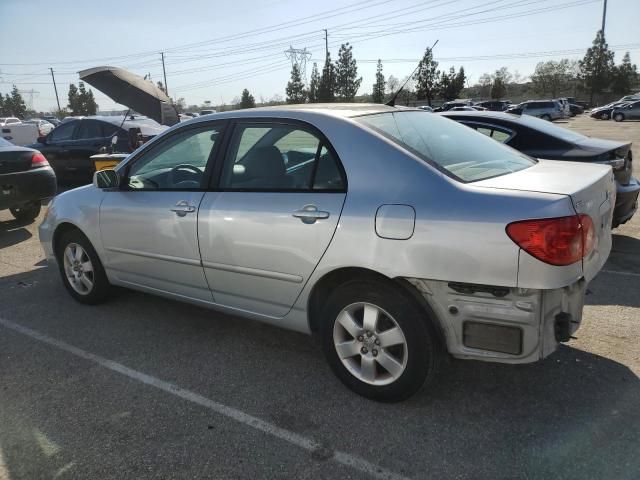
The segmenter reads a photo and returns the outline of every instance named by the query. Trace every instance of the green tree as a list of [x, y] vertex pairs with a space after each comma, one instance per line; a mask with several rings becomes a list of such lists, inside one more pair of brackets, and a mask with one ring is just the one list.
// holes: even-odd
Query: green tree
[[385, 78], [383, 74], [383, 68], [381, 60], [379, 59], [377, 64], [376, 75], [376, 81], [373, 85], [372, 100], [375, 103], [384, 103], [385, 91]]
[[433, 58], [432, 48], [426, 48], [425, 52], [418, 66], [418, 71], [415, 76], [416, 83], [416, 94], [418, 100], [427, 100], [430, 106], [439, 87], [439, 81], [440, 73], [438, 69], [437, 70], [438, 64]]
[[335, 68], [331, 60], [331, 55], [327, 53], [318, 88], [318, 101], [323, 102], [335, 102], [336, 76]]
[[505, 97], [507, 92], [506, 85], [502, 77], [496, 77], [493, 82], [491, 89], [491, 98], [499, 100]]
[[20, 118], [24, 118], [27, 109], [23, 99], [16, 86], [14, 84], [10, 94], [7, 94], [3, 102], [4, 108], [3, 106], [4, 114], [7, 115], [14, 116]]
[[8, 115], [5, 111], [5, 101], [4, 97], [2, 93], [0, 93], [0, 116], [8, 116]]
[[249, 93], [248, 89], [245, 88], [242, 92], [241, 98], [240, 101], [240, 105], [239, 103], [241, 109], [254, 108], [255, 106], [255, 98]]
[[308, 94], [308, 99], [310, 103], [317, 103], [319, 100], [319, 96], [320, 76], [318, 70], [317, 63], [314, 62], [309, 83]]
[[587, 90], [590, 92], [590, 103], [593, 103], [594, 94], [600, 93], [611, 84], [612, 75], [614, 68], [614, 52], [610, 51], [604, 37], [603, 32], [599, 29], [592, 45], [587, 51], [584, 57], [579, 63], [580, 67], [581, 77]]
[[570, 80], [571, 66], [568, 59], [563, 59], [559, 61], [553, 61], [541, 62], [537, 64], [534, 73], [531, 77], [535, 90], [543, 95], [550, 93], [552, 97], [557, 97], [560, 91], [564, 90], [569, 86]]
[[357, 78], [357, 64], [352, 52], [352, 46], [347, 43], [341, 45], [335, 66], [336, 74], [336, 86], [335, 91], [336, 95], [340, 101], [349, 102], [353, 101], [362, 81], [362, 77]]
[[96, 103], [91, 89], [86, 90], [84, 82], [80, 82], [79, 85], [78, 95], [80, 106], [80, 115], [95, 115], [97, 111], [98, 107], [97, 103]]
[[442, 98], [448, 101], [453, 100], [460, 97], [459, 96], [464, 87], [465, 77], [464, 69], [461, 67], [459, 72], [456, 74], [455, 67], [451, 66], [448, 73], [442, 72], [440, 78], [440, 91]]
[[636, 65], [631, 63], [629, 52], [626, 52], [620, 65], [614, 68], [613, 81], [611, 87], [613, 92], [615, 93], [624, 95], [630, 93], [633, 87], [638, 82], [638, 74]]
[[305, 89], [304, 84], [301, 77], [299, 69], [297, 65], [293, 65], [291, 73], [291, 78], [287, 85], [286, 89], [287, 103], [292, 104], [301, 104], [306, 102], [307, 96], [307, 92]]
[[67, 109], [70, 111], [71, 115], [80, 115], [80, 111], [82, 107], [81, 102], [79, 98], [79, 94], [78, 89], [74, 84], [70, 84], [68, 94], [68, 104]]

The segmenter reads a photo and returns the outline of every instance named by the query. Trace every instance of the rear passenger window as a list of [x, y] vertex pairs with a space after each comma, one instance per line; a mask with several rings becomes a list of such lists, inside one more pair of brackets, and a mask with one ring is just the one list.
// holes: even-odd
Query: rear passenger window
[[278, 125], [268, 126], [262, 124], [253, 126], [240, 126], [234, 134], [224, 166], [220, 185], [222, 188], [252, 191], [299, 191], [344, 189], [344, 183], [336, 159], [319, 137], [306, 129], [287, 125]]
[[101, 125], [99, 122], [87, 120], [82, 120], [80, 126], [76, 135], [76, 139], [82, 139], [101, 138], [103, 135]]

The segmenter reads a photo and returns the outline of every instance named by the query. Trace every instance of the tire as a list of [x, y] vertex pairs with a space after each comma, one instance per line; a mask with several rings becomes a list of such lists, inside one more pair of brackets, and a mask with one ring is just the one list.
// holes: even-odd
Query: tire
[[615, 113], [614, 120], [617, 122], [621, 122], [625, 120], [625, 118], [623, 114], [621, 113], [617, 113], [616, 115]]
[[550, 116], [551, 115], [545, 114], [540, 117], [540, 118], [544, 120], [550, 121], [552, 120]]
[[[324, 305], [320, 330], [324, 353], [331, 368], [338, 378], [349, 388], [358, 394], [371, 399], [384, 402], [396, 402], [404, 400], [418, 391], [423, 385], [431, 383], [435, 377], [444, 353], [432, 321], [432, 313], [426, 311], [400, 287], [392, 282], [372, 279], [350, 281], [334, 289]], [[365, 314], [368, 319], [369, 329], [365, 328]], [[374, 317], [376, 322], [370, 323]]]
[[41, 209], [41, 204], [38, 202], [33, 202], [20, 206], [10, 208], [10, 211], [16, 220], [23, 221], [32, 221], [37, 218], [40, 213]]
[[95, 250], [88, 239], [79, 230], [73, 230], [64, 234], [58, 242], [56, 250], [56, 257], [63, 283], [72, 297], [80, 303], [92, 305], [102, 303], [107, 297], [110, 290], [110, 285], [102, 264]]
[[608, 120], [610, 119], [610, 115], [607, 113], [604, 113], [600, 114], [600, 119], [603, 120]]

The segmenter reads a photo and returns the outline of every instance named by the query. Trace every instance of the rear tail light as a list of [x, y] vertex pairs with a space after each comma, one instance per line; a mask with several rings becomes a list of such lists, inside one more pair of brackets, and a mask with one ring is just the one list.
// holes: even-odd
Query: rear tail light
[[510, 223], [506, 229], [508, 236], [520, 247], [534, 257], [548, 264], [560, 266], [569, 265], [581, 260], [593, 250], [596, 240], [594, 227], [592, 219], [587, 215], [580, 215], [555, 218], [528, 220]]
[[40, 167], [49, 166], [49, 164], [44, 155], [38, 152], [33, 154], [31, 158], [31, 168], [35, 168]]

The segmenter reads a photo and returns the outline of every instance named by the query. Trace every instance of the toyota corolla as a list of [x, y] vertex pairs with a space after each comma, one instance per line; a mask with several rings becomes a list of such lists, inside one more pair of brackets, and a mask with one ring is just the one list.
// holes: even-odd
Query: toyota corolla
[[607, 259], [611, 246], [611, 223], [615, 189], [611, 166], [535, 160], [453, 121], [418, 110], [365, 104], [341, 105], [292, 106], [227, 112], [195, 119], [173, 127], [133, 153], [114, 170], [96, 172], [93, 184], [63, 193], [53, 200], [39, 233], [47, 257], [58, 265], [65, 288], [79, 303], [96, 304], [107, 298], [111, 285], [127, 287], [318, 335], [331, 368], [343, 383], [361, 395], [388, 402], [404, 399], [432, 380], [443, 356], [516, 364], [541, 360], [570, 338], [580, 325], [586, 288]]

